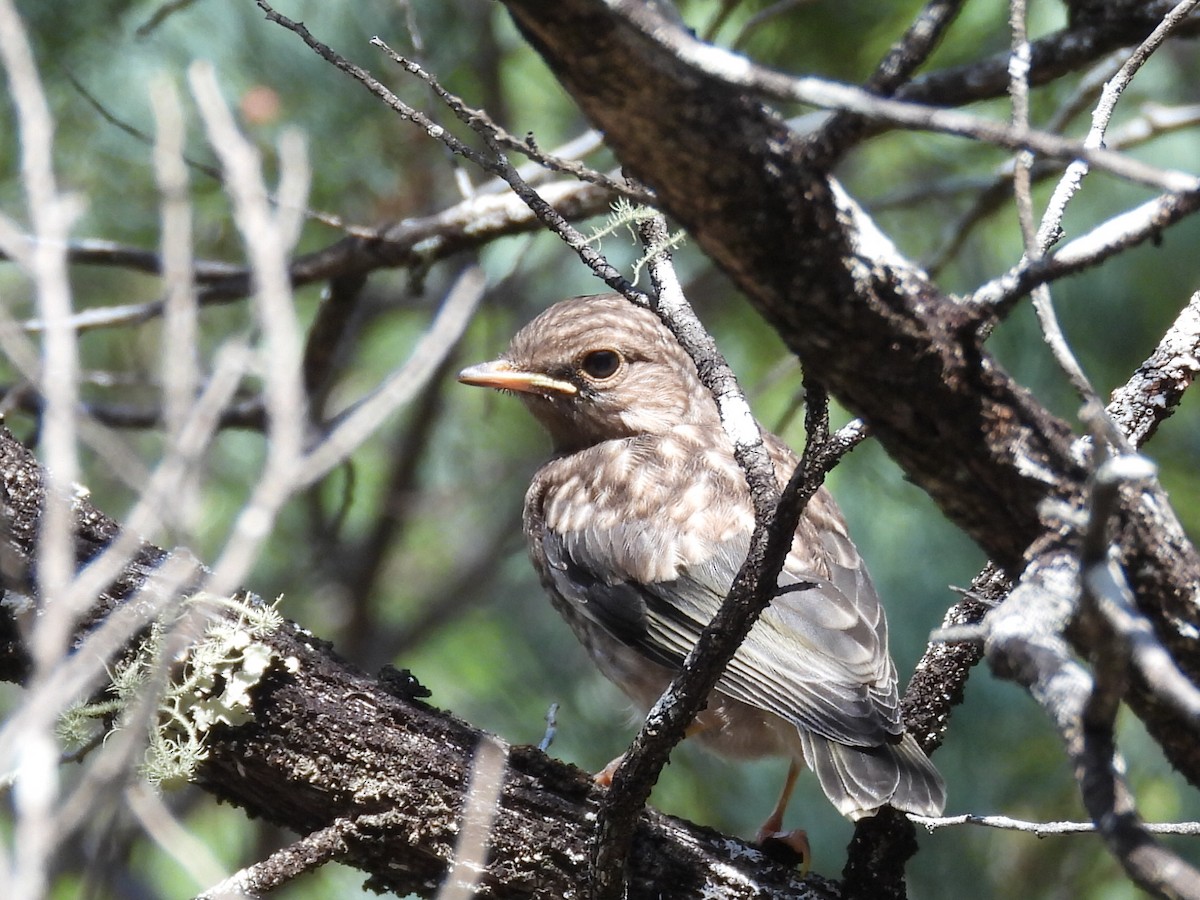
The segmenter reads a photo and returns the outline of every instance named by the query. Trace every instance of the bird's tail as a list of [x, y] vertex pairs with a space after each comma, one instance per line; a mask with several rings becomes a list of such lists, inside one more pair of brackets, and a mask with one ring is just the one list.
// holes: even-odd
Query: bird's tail
[[814, 771], [825, 794], [842, 814], [854, 820], [873, 815], [885, 804], [902, 811], [927, 816], [940, 816], [945, 806], [945, 787], [942, 777], [911, 735], [905, 734], [899, 743], [870, 748], [849, 746], [800, 730], [801, 743], [808, 766]]

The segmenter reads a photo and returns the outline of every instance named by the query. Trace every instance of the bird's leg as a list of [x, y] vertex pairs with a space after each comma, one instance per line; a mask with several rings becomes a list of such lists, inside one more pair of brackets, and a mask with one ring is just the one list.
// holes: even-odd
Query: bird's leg
[[[616, 771], [624, 760], [627, 754], [623, 753], [610, 762], [601, 770], [592, 777], [597, 786], [610, 787]], [[696, 720], [685, 729], [684, 740], [711, 727], [713, 723]]]
[[759, 846], [771, 841], [780, 842], [802, 857], [806, 872], [811, 860], [810, 847], [806, 832], [800, 828], [786, 832], [782, 831], [783, 817], [793, 792], [800, 768], [796, 760], [791, 760], [781, 794], [773, 810], [756, 834], [755, 841]]
[[781, 794], [774, 808], [756, 835], [756, 842], [761, 843], [765, 840], [778, 834], [782, 828], [783, 818], [795, 786], [800, 769], [794, 759], [790, 764]]

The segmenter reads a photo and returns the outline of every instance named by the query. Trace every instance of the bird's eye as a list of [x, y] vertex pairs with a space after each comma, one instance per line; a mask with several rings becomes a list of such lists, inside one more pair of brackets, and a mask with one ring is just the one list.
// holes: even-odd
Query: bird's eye
[[619, 370], [622, 360], [621, 356], [617, 351], [609, 349], [590, 351], [582, 360], [582, 369], [585, 374], [594, 379], [603, 380], [612, 377]]

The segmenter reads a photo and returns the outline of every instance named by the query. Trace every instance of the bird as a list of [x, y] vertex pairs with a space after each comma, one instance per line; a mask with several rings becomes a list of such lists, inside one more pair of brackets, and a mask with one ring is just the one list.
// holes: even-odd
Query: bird
[[[554, 452], [535, 474], [524, 500], [523, 526], [531, 558], [545, 591], [598, 668], [644, 711], [657, 701], [724, 599], [749, 550], [754, 517], [749, 490], [712, 396], [701, 381], [695, 363], [656, 314], [613, 293], [560, 300], [520, 329], [500, 358], [461, 370], [459, 382], [517, 394], [550, 436]], [[925, 816], [940, 816], [945, 804], [944, 780], [900, 719], [896, 668], [888, 652], [885, 611], [835, 500], [823, 486], [814, 494], [801, 517], [772, 599], [730, 661], [687, 733], [720, 755], [733, 758], [786, 757], [790, 765], [779, 800], [756, 836], [760, 843], [775, 837], [809, 859], [804, 831], [782, 831], [783, 816], [799, 772], [808, 767], [835, 808], [852, 821], [875, 815], [885, 806]], [[781, 488], [794, 471], [798, 458], [780, 438], [760, 428]], [[610, 779], [620, 756], [597, 779]]]

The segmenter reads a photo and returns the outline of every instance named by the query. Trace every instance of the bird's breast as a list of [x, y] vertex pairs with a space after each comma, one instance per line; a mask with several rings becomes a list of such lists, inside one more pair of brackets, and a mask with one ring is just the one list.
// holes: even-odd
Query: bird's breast
[[678, 439], [633, 439], [607, 442], [550, 462], [540, 471], [527, 498], [527, 516], [535, 514], [547, 529], [562, 537], [579, 557], [600, 559], [614, 578], [649, 583], [675, 580], [681, 568], [704, 564], [720, 546], [742, 539], [752, 531], [754, 522], [743, 477], [731, 457], [711, 448], [703, 448]]

